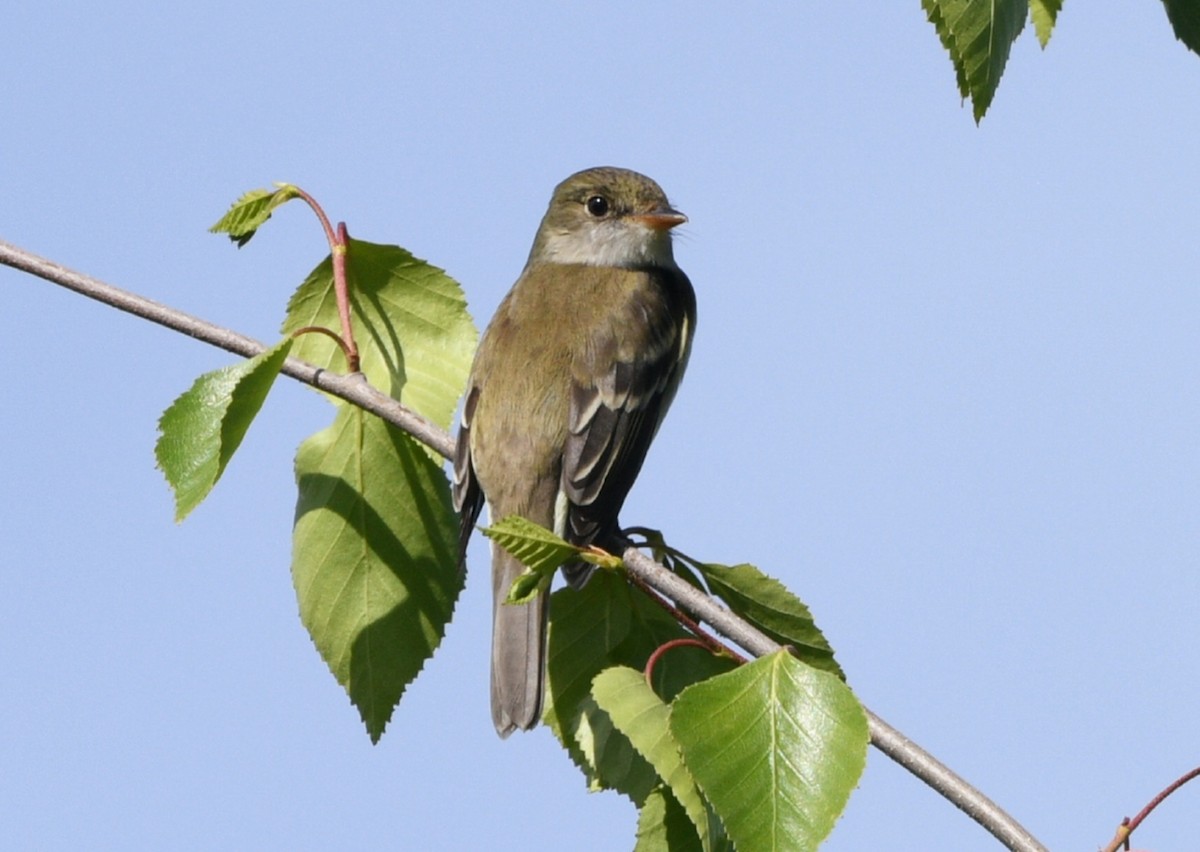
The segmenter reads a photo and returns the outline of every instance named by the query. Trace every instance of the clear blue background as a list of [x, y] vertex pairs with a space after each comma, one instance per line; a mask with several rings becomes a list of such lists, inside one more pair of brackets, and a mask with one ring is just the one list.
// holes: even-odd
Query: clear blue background
[[[305, 186], [360, 238], [402, 244], [459, 279], [482, 323], [519, 272], [553, 184], [580, 167], [613, 163], [650, 173], [690, 217], [676, 249], [700, 296], [700, 326], [689, 374], [624, 517], [661, 528], [690, 552], [718, 561], [754, 561], [809, 602], [863, 701], [986, 791], [1054, 849], [1094, 849], [1161, 787], [1200, 761], [1197, 643], [1200, 380], [1199, 196], [1200, 60], [1175, 41], [1159, 2], [1068, 2], [1047, 52], [1028, 30], [1017, 43], [992, 110], [978, 129], [956, 95], [952, 67], [916, 1], [869, 4], [742, 4], [737, 12], [691, 3], [523, 4], [12, 4], [0, 53], [0, 238], [264, 340], [275, 339], [287, 295], [326, 251], [318, 226], [300, 205], [290, 205], [243, 251], [205, 231], [244, 190], [281, 179]], [[15, 849], [631, 849], [636, 812], [617, 794], [591, 795], [547, 730], [498, 741], [487, 716], [488, 589], [484, 543], [444, 645], [408, 693], [376, 748], [300, 626], [288, 572], [295, 445], [329, 420], [330, 407], [307, 388], [283, 382], [212, 498], [180, 527], [152, 454], [157, 416], [199, 373], [230, 362], [229, 355], [2, 268], [6, 376], [0, 574], [0, 845]], [[990, 850], [992, 838], [874, 750], [861, 785], [826, 849]], [[1186, 789], [1159, 811], [1135, 844], [1160, 851], [1196, 847], [1198, 790]]]

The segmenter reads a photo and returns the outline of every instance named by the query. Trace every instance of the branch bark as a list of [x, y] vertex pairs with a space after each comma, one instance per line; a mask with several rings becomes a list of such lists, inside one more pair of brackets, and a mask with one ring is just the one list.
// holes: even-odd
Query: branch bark
[[[261, 342], [141, 296], [123, 290], [67, 268], [0, 240], [0, 263], [19, 269], [103, 303], [241, 356], [254, 357], [267, 347]], [[447, 458], [453, 454], [454, 440], [444, 430], [369, 385], [361, 373], [345, 375], [330, 372], [295, 358], [287, 358], [281, 373], [363, 408], [402, 429]]]
[[[250, 358], [267, 348], [258, 341], [74, 271], [0, 240], [0, 262], [103, 303], [242, 356]], [[907, 737], [866, 708], [872, 744], [967, 814], [1008, 848], [1020, 852], [1047, 852], [1046, 848], [1003, 809]], [[425, 443], [448, 460], [453, 454], [454, 438], [434, 424], [369, 385], [362, 374], [338, 375], [290, 357], [281, 372], [367, 410]], [[628, 572], [757, 657], [777, 651], [781, 646], [639, 550], [630, 547], [622, 554]]]

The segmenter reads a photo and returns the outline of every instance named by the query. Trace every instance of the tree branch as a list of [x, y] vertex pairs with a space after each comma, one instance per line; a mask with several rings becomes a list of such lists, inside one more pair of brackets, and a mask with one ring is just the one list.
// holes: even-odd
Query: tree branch
[[[266, 346], [258, 341], [69, 269], [0, 240], [0, 263], [19, 269], [118, 309], [138, 316], [238, 355], [252, 357], [265, 350]], [[361, 373], [343, 375], [331, 372], [295, 358], [288, 358], [281, 369], [282, 373], [360, 407], [390, 422], [447, 458], [453, 454], [454, 440], [444, 430], [369, 385]]]
[[[865, 707], [868, 719], [872, 745], [915, 775], [985, 828], [1010, 849], [1046, 852], [1045, 848], [1025, 829], [991, 800], [915, 743]], [[781, 648], [779, 644], [637, 549], [630, 547], [622, 554], [627, 570], [645, 583], [678, 603], [681, 607], [757, 657], [773, 653]]]
[[[109, 305], [244, 357], [252, 357], [267, 348], [258, 341], [102, 282], [0, 241], [0, 262]], [[1045, 847], [990, 799], [868, 709], [871, 743], [968, 815], [1010, 849], [1019, 852], [1046, 852]], [[439, 427], [369, 385], [361, 372], [343, 377], [294, 358], [288, 358], [281, 372], [371, 412], [404, 431], [448, 459], [453, 456], [454, 439]], [[622, 554], [628, 572], [754, 655], [760, 656], [778, 651], [781, 646], [636, 548], [630, 547]]]

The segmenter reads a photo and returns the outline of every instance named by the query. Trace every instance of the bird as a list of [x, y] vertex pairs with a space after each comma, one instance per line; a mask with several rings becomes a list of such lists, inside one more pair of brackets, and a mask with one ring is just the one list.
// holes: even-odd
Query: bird
[[[493, 521], [514, 514], [545, 526], [575, 545], [619, 543], [619, 514], [685, 371], [697, 322], [694, 288], [673, 257], [672, 229], [687, 221], [653, 180], [628, 168], [598, 167], [577, 172], [556, 185], [525, 266], [482, 335], [468, 379], [453, 462], [453, 497], [461, 519], [459, 557], [464, 570], [467, 544], [485, 502]], [[493, 614], [490, 710], [500, 738], [536, 726], [541, 716], [544, 690], [549, 588], [522, 605], [504, 603], [512, 582], [525, 568], [495, 543], [492, 548]], [[594, 568], [582, 562], [562, 567], [569, 585], [580, 588]]]

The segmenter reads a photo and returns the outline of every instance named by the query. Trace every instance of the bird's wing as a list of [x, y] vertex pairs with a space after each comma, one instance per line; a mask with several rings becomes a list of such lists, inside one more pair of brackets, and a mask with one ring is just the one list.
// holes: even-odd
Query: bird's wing
[[474, 471], [470, 453], [470, 426], [479, 397], [479, 386], [471, 386], [465, 401], [455, 448], [453, 463], [454, 474], [453, 489], [454, 506], [460, 514], [460, 531], [459, 546], [460, 566], [464, 565], [467, 546], [475, 524], [484, 504], [484, 495]]
[[624, 310], [595, 336], [574, 373], [570, 395], [568, 433], [563, 459], [562, 488], [568, 502], [567, 533], [572, 542], [587, 543], [616, 531], [618, 513], [642, 465], [649, 445], [672, 399], [687, 360], [694, 317], [694, 297], [685, 275], [675, 271], [654, 270], [632, 273], [647, 276], [647, 286], [636, 288]]

